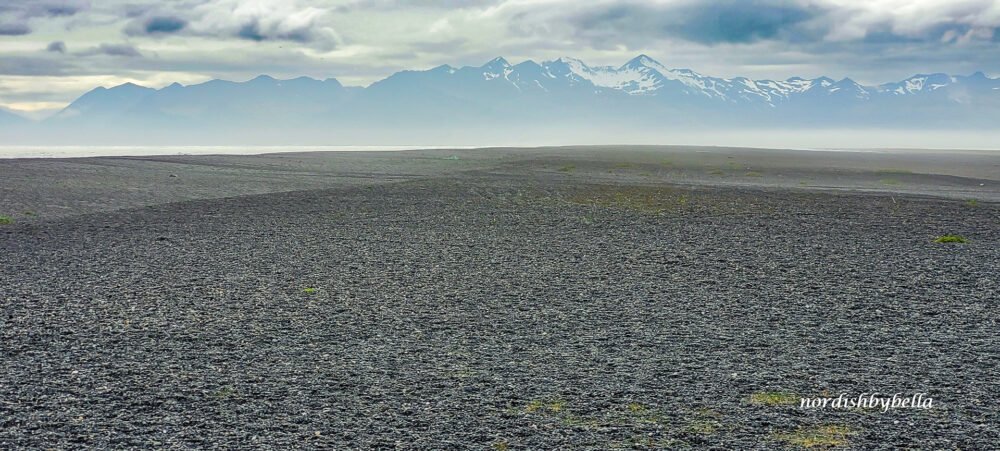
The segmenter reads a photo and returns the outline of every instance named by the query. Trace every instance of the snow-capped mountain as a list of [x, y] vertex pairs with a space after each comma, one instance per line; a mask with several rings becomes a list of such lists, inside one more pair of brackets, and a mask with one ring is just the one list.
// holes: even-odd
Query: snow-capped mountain
[[1000, 79], [993, 79], [986, 77], [981, 71], [969, 76], [954, 76], [941, 73], [916, 75], [900, 82], [884, 84], [874, 88], [879, 94], [894, 97], [924, 94], [940, 92], [950, 92], [956, 89], [973, 91], [988, 95], [992, 93], [1000, 94]]
[[544, 64], [551, 72], [576, 80], [584, 80], [598, 87], [616, 90], [632, 95], [654, 96], [666, 93], [675, 94], [679, 92], [696, 97], [702, 97], [728, 103], [760, 103], [773, 107], [802, 95], [849, 95], [864, 101], [871, 97], [870, 90], [848, 79], [837, 82], [825, 77], [809, 80], [796, 77], [784, 81], [754, 80], [743, 77], [728, 79], [706, 76], [687, 69], [669, 69], [646, 55], [641, 55], [618, 68], [608, 66], [600, 67], [591, 67], [577, 59], [563, 58]]
[[335, 79], [319, 80], [303, 77], [287, 80], [261, 76], [245, 82], [215, 80], [187, 87], [176, 83], [158, 90], [130, 84], [93, 89], [36, 128], [43, 134], [52, 130], [108, 136], [131, 133], [136, 136], [186, 134], [224, 138], [237, 130], [242, 135], [259, 133], [274, 136], [290, 133], [320, 133], [338, 137], [359, 136], [386, 131], [413, 133], [499, 133], [557, 126], [570, 130], [606, 127], [622, 131], [698, 127], [845, 127], [856, 126], [993, 128], [1000, 118], [1000, 81], [978, 73], [969, 76], [917, 75], [899, 82], [866, 87], [848, 78], [837, 80], [828, 78], [769, 80], [712, 77], [686, 69], [670, 69], [644, 54], [618, 66], [592, 66], [568, 56], [540, 63], [525, 61], [515, 65], [500, 57], [480, 66], [455, 67], [444, 65], [427, 70], [398, 72], [365, 88], [345, 87]]

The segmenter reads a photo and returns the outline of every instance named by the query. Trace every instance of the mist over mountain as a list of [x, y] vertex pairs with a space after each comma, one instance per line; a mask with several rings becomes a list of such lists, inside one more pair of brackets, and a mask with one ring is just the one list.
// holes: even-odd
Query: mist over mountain
[[0, 107], [0, 127], [18, 125], [24, 126], [23, 125], [29, 122], [29, 120], [23, 117], [11, 112], [7, 111]]
[[772, 80], [709, 77], [687, 69], [670, 69], [643, 54], [618, 67], [597, 67], [569, 57], [539, 63], [527, 61], [514, 65], [500, 57], [478, 67], [457, 68], [446, 65], [423, 71], [402, 71], [364, 88], [344, 86], [335, 79], [319, 80], [303, 77], [283, 81], [264, 75], [245, 82], [216, 80], [189, 86], [174, 84], [157, 90], [130, 84], [91, 90], [49, 119], [26, 124], [24, 119], [0, 110], [0, 126], [11, 141], [45, 144], [181, 143], [384, 144], [453, 143], [495, 141], [511, 137], [555, 137], [569, 142], [576, 136], [642, 134], [651, 136], [670, 130], [710, 130], [730, 128], [771, 129], [823, 129], [856, 128], [991, 130], [1000, 122], [1000, 81], [978, 73], [970, 75], [920, 74], [898, 82], [866, 87], [848, 78], [837, 80], [828, 78]]

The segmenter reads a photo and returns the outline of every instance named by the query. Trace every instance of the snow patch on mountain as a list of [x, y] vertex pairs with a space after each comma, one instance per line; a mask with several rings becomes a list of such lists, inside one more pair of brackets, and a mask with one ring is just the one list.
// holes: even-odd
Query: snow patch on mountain
[[754, 80], [743, 77], [728, 79], [706, 76], [688, 69], [668, 69], [662, 64], [645, 55], [640, 55], [620, 67], [604, 66], [592, 67], [575, 58], [562, 57], [554, 61], [543, 63], [548, 77], [556, 79], [563, 78], [572, 83], [588, 82], [597, 87], [620, 91], [633, 96], [655, 96], [667, 93], [687, 95], [731, 103], [762, 103], [771, 107], [790, 100], [795, 96], [807, 93], [818, 95], [832, 95], [838, 93], [847, 93], [857, 99], [870, 99], [870, 91], [846, 78], [842, 84], [825, 77], [809, 80], [796, 77], [784, 81]]

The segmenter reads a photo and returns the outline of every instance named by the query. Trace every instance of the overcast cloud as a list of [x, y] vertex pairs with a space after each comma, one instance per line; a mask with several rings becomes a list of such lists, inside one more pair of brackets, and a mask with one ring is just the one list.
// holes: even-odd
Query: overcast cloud
[[1000, 0], [593, 0], [441, 0], [101, 0], [3, 0], [0, 4], [0, 105], [39, 116], [52, 112], [93, 87], [130, 81], [159, 88], [171, 82], [191, 83], [217, 78], [244, 80], [265, 72], [277, 77], [312, 76], [318, 78], [334, 77], [349, 85], [366, 85], [401, 69], [429, 68], [440, 64], [479, 65], [500, 54], [515, 63], [525, 59], [546, 60], [569, 54], [592, 64], [620, 64], [642, 52], [669, 66], [690, 68], [709, 75], [772, 78], [828, 76], [853, 78], [871, 84], [898, 80], [917, 73], [935, 72], [1000, 74]]

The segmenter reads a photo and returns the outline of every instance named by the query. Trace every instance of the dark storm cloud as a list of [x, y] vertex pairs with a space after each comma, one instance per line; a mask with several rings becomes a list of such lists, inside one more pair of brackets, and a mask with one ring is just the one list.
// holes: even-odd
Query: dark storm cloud
[[743, 1], [731, 2], [703, 5], [690, 5], [675, 12], [680, 20], [680, 24], [671, 24], [678, 34], [688, 40], [703, 43], [743, 43], [774, 38], [783, 33], [793, 40], [803, 32], [796, 26], [822, 13], [819, 9], [789, 3], [753, 4]]
[[72, 15], [82, 10], [89, 8], [90, 4], [90, 0], [4, 0], [0, 5], [0, 14], [15, 14], [24, 17], [51, 16], [59, 16]]
[[996, 36], [1000, 21], [995, 0], [959, 0], [937, 3], [927, 0], [917, 0], [908, 8], [892, 8], [860, 1], [852, 3], [823, 0], [765, 0], [761, 1], [727, 0], [681, 0], [670, 2], [629, 0], [616, 2], [529, 4], [512, 9], [508, 23], [512, 32], [524, 35], [544, 36], [561, 29], [574, 41], [602, 49], [613, 49], [623, 45], [627, 47], [646, 47], [658, 41], [679, 40], [709, 46], [721, 44], [747, 44], [762, 41], [784, 42], [793, 45], [808, 45], [821, 42], [876, 44], [926, 42], [943, 44], [973, 40], [988, 40]]
[[498, 5], [504, 2], [501, 0], [362, 0], [335, 7], [335, 10], [339, 12], [346, 12], [364, 10], [378, 10], [382, 11], [391, 10], [434, 9], [479, 8]]
[[123, 28], [123, 32], [130, 36], [140, 36], [147, 35], [163, 37], [183, 32], [190, 22], [184, 15], [191, 15], [194, 8], [204, 5], [208, 0], [187, 0], [182, 2], [150, 4], [128, 4], [123, 10], [125, 18], [129, 19]]
[[278, 32], [264, 33], [258, 21], [254, 20], [240, 27], [236, 34], [237, 38], [255, 41], [276, 40], [282, 40], [299, 42], [304, 43], [312, 41], [314, 37], [310, 29], [304, 27], [299, 29], [283, 32]]
[[679, 37], [686, 40], [705, 44], [730, 43], [743, 43], [775, 38], [781, 35], [797, 35], [802, 33], [795, 27], [821, 13], [817, 8], [798, 5], [792, 2], [771, 2], [763, 4], [740, 1], [715, 1], [661, 6], [637, 4], [617, 5], [603, 11], [587, 12], [576, 19], [577, 26], [586, 34], [590, 31], [609, 33], [625, 33], [629, 31], [645, 38]]
[[161, 37], [176, 35], [256, 41], [291, 41], [329, 49], [336, 45], [335, 34], [330, 27], [327, 14], [336, 8], [322, 6], [321, 2], [294, 0], [257, 4], [232, 0], [179, 0], [178, 2], [158, 4], [145, 9], [135, 8], [123, 30], [126, 35]]
[[635, 2], [621, 3], [601, 8], [584, 9], [569, 17], [569, 21], [579, 36], [592, 42], [601, 42], [610, 46], [618, 43], [608, 41], [625, 41], [629, 43], [669, 38], [676, 38], [703, 44], [736, 43], [748, 43], [760, 40], [782, 38], [790, 40], [801, 40], [819, 36], [802, 24], [824, 14], [824, 9], [792, 1], [775, 1], [753, 2], [726, 0], [705, 1], [664, 4], [654, 4]]
[[[886, 44], [929, 43], [935, 44], [946, 43], [950, 41], [977, 31], [973, 26], [967, 24], [945, 23], [927, 27], [917, 32], [906, 35], [895, 32], [890, 24], [876, 24], [869, 27], [861, 41], [866, 44], [874, 44], [878, 45]], [[979, 27], [980, 33], [988, 33], [983, 40], [989, 40], [990, 36], [996, 36], [997, 27]]]
[[156, 17], [152, 17], [145, 22], [144, 26], [144, 30], [147, 34], [166, 33], [174, 33], [179, 31], [187, 25], [187, 21], [176, 17], [162, 16], [158, 16]]
[[0, 35], [23, 35], [28, 34], [32, 31], [28, 21], [38, 18], [70, 16], [88, 8], [90, 4], [89, 0], [0, 0]]
[[65, 43], [61, 41], [55, 41], [46, 46], [46, 51], [60, 53], [66, 53], [66, 48]]
[[22, 23], [0, 23], [0, 36], [15, 36], [24, 35], [30, 33], [30, 28], [26, 24]]
[[109, 56], [134, 58], [135, 57], [142, 57], [142, 54], [133, 46], [126, 44], [103, 44], [80, 52], [79, 55], [84, 56], [104, 55]]
[[79, 6], [70, 4], [64, 5], [51, 5], [44, 8], [44, 15], [53, 16], [70, 16], [75, 14], [80, 11], [81, 8]]
[[256, 41], [262, 41], [266, 39], [266, 37], [260, 33], [259, 25], [255, 22], [251, 22], [242, 26], [237, 33], [237, 35], [239, 38], [251, 40]]

